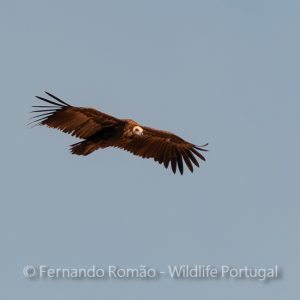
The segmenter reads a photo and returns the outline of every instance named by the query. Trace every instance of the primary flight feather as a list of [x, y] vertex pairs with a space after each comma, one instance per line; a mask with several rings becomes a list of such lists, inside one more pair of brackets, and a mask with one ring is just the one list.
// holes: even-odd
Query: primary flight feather
[[191, 172], [193, 172], [193, 164], [199, 167], [199, 163], [195, 157], [205, 161], [205, 157], [200, 153], [207, 150], [203, 148], [208, 145], [197, 146], [184, 140], [173, 133], [142, 126], [130, 119], [119, 119], [101, 112], [92, 108], [76, 107], [72, 106], [48, 92], [44, 92], [49, 96], [51, 100], [42, 97], [36, 96], [39, 100], [47, 103], [47, 105], [32, 106], [38, 109], [31, 112], [37, 114], [31, 118], [35, 120], [29, 124], [44, 125], [61, 130], [83, 140], [72, 145], [70, 150], [72, 154], [81, 155], [87, 155], [100, 148], [115, 147], [123, 149], [144, 158], [152, 158], [160, 164], [164, 164], [165, 168], [171, 165], [172, 170], [175, 174], [177, 168], [183, 175], [184, 162]]

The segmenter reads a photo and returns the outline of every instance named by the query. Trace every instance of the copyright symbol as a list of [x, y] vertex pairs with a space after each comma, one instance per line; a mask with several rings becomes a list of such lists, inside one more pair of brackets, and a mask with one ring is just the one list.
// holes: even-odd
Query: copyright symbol
[[31, 278], [35, 277], [36, 273], [35, 267], [30, 265], [28, 265], [23, 268], [23, 273], [26, 278]]

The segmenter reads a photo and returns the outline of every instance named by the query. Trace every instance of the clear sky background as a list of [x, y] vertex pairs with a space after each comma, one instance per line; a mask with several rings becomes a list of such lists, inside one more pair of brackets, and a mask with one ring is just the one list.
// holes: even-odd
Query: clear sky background
[[[299, 297], [300, 243], [299, 194], [300, 160], [299, 122], [300, 108], [300, 1], [252, 1], [46, 1], [0, 1], [1, 73], [1, 206], [0, 213], [1, 247], [1, 299], [193, 299], [295, 299]], [[95, 107], [117, 117], [131, 118], [145, 125], [172, 131], [195, 144], [210, 143], [206, 161], [193, 174], [177, 175], [150, 160], [145, 160], [115, 149], [100, 150], [85, 158], [69, 155], [68, 147], [76, 139], [45, 127], [26, 128], [32, 105], [37, 105], [34, 95], [43, 95], [44, 89], [75, 105]], [[169, 264], [199, 264], [266, 267], [281, 266], [282, 278], [265, 283], [254, 280], [174, 280], [167, 278], [152, 281], [128, 280], [32, 280], [24, 278], [22, 270], [25, 265], [46, 265], [52, 267], [89, 267], [94, 265], [105, 267], [110, 264], [133, 267], [143, 265], [165, 270]]]

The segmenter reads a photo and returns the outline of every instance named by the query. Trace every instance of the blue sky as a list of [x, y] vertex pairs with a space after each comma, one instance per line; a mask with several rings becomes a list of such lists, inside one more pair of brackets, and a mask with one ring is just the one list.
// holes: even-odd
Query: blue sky
[[[209, 299], [280, 299], [298, 296], [299, 260], [299, 208], [300, 148], [299, 135], [300, 5], [297, 1], [38, 1], [2, 1], [0, 5], [2, 108], [1, 121], [1, 205], [0, 220], [2, 252], [1, 293], [3, 298], [60, 299], [138, 299], [198, 297]], [[151, 161], [142, 159], [116, 149], [102, 150], [83, 158], [70, 155], [68, 149], [74, 138], [53, 130], [41, 127], [31, 129], [26, 126], [31, 105], [37, 105], [34, 95], [43, 95], [44, 89], [75, 105], [94, 107], [120, 118], [131, 118], [142, 124], [171, 131], [196, 144], [210, 143], [206, 161], [192, 174], [176, 175]], [[253, 280], [174, 280], [167, 278], [151, 281], [127, 280], [32, 280], [24, 278], [22, 270], [25, 265], [60, 267], [89, 267], [94, 264], [100, 266], [114, 265], [131, 267], [145, 265], [164, 270], [171, 264], [193, 264], [269, 267], [279, 264], [283, 276], [266, 284]]]

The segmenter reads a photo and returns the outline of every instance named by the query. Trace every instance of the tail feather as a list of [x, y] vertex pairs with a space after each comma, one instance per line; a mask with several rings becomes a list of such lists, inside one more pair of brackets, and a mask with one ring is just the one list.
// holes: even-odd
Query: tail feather
[[89, 141], [86, 140], [86, 141], [79, 142], [71, 145], [71, 146], [70, 150], [72, 154], [80, 155], [84, 155], [84, 156], [88, 155], [99, 148], [99, 146], [97, 143]]

